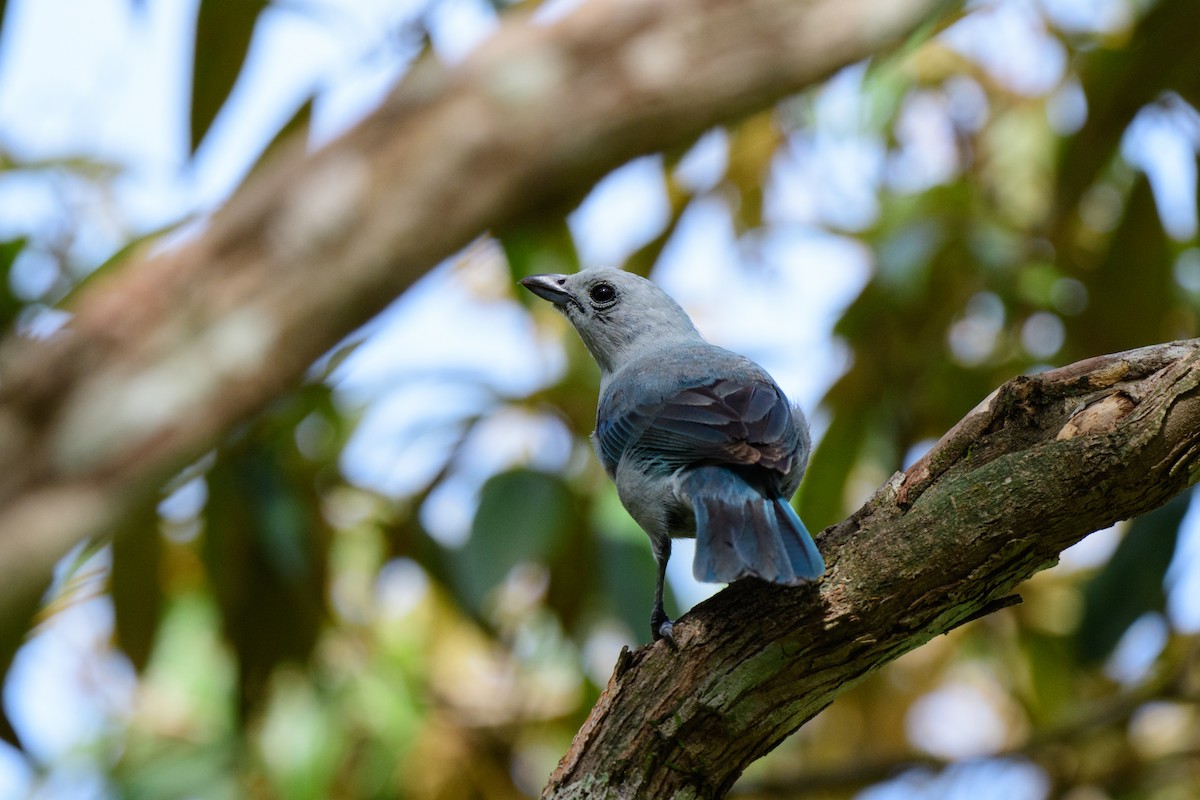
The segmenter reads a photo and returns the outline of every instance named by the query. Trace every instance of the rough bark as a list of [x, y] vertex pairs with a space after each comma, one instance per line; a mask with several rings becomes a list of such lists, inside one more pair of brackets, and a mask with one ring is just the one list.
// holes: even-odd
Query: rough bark
[[746, 767], [872, 671], [939, 634], [1016, 600], [1011, 593], [1024, 579], [1056, 562], [1060, 552], [1092, 531], [1158, 507], [1196, 480], [1200, 447], [1200, 339], [1096, 358], [1037, 375], [1016, 377], [994, 392], [905, 473], [897, 473], [860, 511], [817, 537], [830, 566], [821, 583], [796, 590], [748, 580], [734, 584], [680, 619], [675, 626], [677, 652], [660, 643], [621, 656], [610, 682], [544, 791], [543, 798], [711, 798], [723, 796]]

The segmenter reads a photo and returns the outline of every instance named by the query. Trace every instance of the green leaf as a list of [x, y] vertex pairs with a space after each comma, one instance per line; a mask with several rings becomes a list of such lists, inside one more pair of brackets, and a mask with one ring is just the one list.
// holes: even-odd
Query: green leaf
[[1044, 724], [1061, 718], [1064, 711], [1070, 707], [1072, 697], [1078, 688], [1079, 674], [1070, 638], [1051, 634], [1026, 626], [1019, 629], [1019, 649], [1011, 654], [1015, 662], [1012, 667], [1014, 674], [1029, 676], [1024, 682], [1023, 705], [1035, 723]]
[[[1, 610], [0, 617], [0, 685], [1, 687], [16, 654], [25, 641], [36, 614], [41, 606], [41, 601], [50, 583], [50, 577], [35, 590], [21, 597], [14, 598]], [[19, 749], [23, 748], [22, 743], [6, 714], [2, 703], [0, 703], [0, 739]]]
[[159, 529], [157, 509], [154, 504], [149, 504], [127, 519], [125, 525], [114, 537], [112, 545], [112, 564], [110, 576], [110, 591], [114, 605], [116, 636], [117, 643], [139, 672], [145, 668], [153, 648], [160, 621], [164, 597], [160, 574], [163, 554], [163, 539]]
[[10, 275], [13, 264], [28, 242], [25, 236], [0, 243], [0, 327], [7, 329], [13, 322], [23, 306], [22, 302], [12, 293], [10, 282]]
[[474, 519], [470, 538], [453, 560], [452, 568], [459, 597], [469, 611], [483, 619], [488, 594], [506, 577], [515, 565], [525, 562], [549, 563], [557, 548], [569, 544], [572, 496], [564, 481], [557, 476], [522, 468], [499, 474], [488, 480], [482, 489], [480, 503]]
[[1187, 510], [1191, 497], [1190, 493], [1184, 493], [1171, 500], [1167, 505], [1134, 520], [1109, 561], [1083, 588], [1084, 610], [1077, 637], [1081, 661], [1086, 664], [1096, 663], [1111, 653], [1129, 626], [1146, 612], [1162, 612], [1165, 607], [1164, 577], [1174, 554], [1179, 526]]
[[663, 230], [627, 257], [623, 269], [647, 278], [667, 245], [673, 238], [684, 213], [688, 208], [693, 196], [679, 184], [671, 171], [680, 158], [667, 154], [664, 159], [663, 170], [663, 179], [670, 207], [670, 216]]
[[190, 152], [195, 152], [234, 87], [248, 52], [256, 22], [260, 13], [268, 4], [268, 0], [202, 0], [198, 16], [195, 40], [190, 123]]
[[1060, 219], [1067, 216], [1116, 155], [1123, 134], [1138, 111], [1168, 90], [1177, 92], [1194, 105], [1200, 100], [1200, 55], [1194, 46], [1194, 33], [1200, 25], [1200, 5], [1193, 0], [1158, 0], [1141, 19], [1131, 40], [1113, 38], [1122, 45], [1118, 48], [1099, 48], [1083, 55], [1081, 75], [1087, 102], [1087, 122], [1075, 135], [1062, 141], [1058, 173], [1056, 205]]
[[835, 414], [830, 425], [814, 451], [801, 488], [798, 506], [801, 516], [809, 530], [815, 534], [842, 518], [846, 483], [858, 459], [866, 432], [865, 426], [850, 413]]
[[174, 231], [187, 222], [191, 218], [183, 218], [139, 235], [126, 242], [103, 262], [74, 283], [68, 292], [55, 303], [58, 307], [70, 310], [77, 299], [83, 295], [84, 291], [114, 272], [120, 265], [143, 253], [163, 237]]
[[[565, 217], [556, 215], [536, 219], [524, 225], [515, 225], [499, 232], [498, 236], [510, 268], [511, 279], [514, 283], [529, 275], [547, 273], [571, 273], [579, 270], [579, 259], [571, 233]], [[538, 301], [529, 292], [521, 291], [517, 296], [528, 305]]]
[[596, 531], [587, 521], [589, 515], [584, 512], [588, 505], [587, 498], [569, 492], [565, 517], [555, 535], [558, 540], [549, 543], [550, 554], [547, 558], [550, 566], [549, 584], [546, 595], [546, 604], [557, 616], [566, 632], [581, 633], [580, 624], [590, 625], [598, 593], [606, 593], [607, 589], [601, 585], [596, 566], [602, 556]]
[[770, 110], [752, 116], [730, 131], [729, 144], [729, 161], [722, 184], [730, 191], [732, 202], [732, 219], [736, 229], [739, 233], [760, 228], [762, 224], [765, 180], [777, 150], [783, 142], [783, 133], [778, 124], [774, 111]]
[[[649, 620], [657, 577], [657, 566], [647, 537], [642, 536], [643, 542], [621, 538], [602, 536], [599, 544], [602, 600], [603, 605], [628, 626], [641, 642], [650, 642], [651, 636]], [[665, 587], [665, 608], [672, 619], [677, 618], [681, 610], [668, 581]]]
[[1066, 358], [1073, 361], [1099, 353], [1112, 353], [1178, 337], [1179, 332], [1172, 327], [1173, 315], [1165, 313], [1175, 305], [1176, 288], [1174, 284], [1172, 249], [1160, 222], [1149, 183], [1145, 176], [1139, 174], [1126, 198], [1125, 213], [1098, 263], [1080, 263], [1080, 274], [1086, 272], [1089, 301], [1083, 312], [1066, 320], [1067, 337]]
[[263, 150], [256, 161], [251, 171], [252, 173], [270, 159], [272, 155], [279, 152], [284, 148], [285, 144], [295, 138], [307, 139], [307, 134], [311, 120], [314, 99], [311, 95], [300, 105], [292, 116], [279, 130]]
[[295, 425], [313, 411], [313, 401], [328, 390], [316, 386], [319, 391], [295, 393], [261, 419], [239, 441], [223, 449], [209, 474], [203, 554], [207, 572], [221, 611], [224, 632], [237, 656], [239, 666], [240, 708], [243, 718], [263, 701], [267, 681], [275, 667], [284, 662], [305, 662], [315, 645], [327, 616], [326, 605], [329, 542], [332, 534], [321, 509], [318, 487], [325, 465], [309, 461], [296, 450]]

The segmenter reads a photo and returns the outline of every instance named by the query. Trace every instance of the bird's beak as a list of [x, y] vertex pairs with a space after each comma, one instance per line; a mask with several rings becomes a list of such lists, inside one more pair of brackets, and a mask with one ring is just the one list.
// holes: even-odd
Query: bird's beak
[[564, 288], [567, 276], [555, 274], [540, 274], [523, 278], [518, 282], [540, 297], [561, 307], [566, 305], [574, 300], [573, 296]]

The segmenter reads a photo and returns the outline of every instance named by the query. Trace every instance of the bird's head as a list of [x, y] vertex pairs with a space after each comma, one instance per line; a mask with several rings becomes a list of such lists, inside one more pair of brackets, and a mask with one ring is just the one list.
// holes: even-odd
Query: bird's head
[[519, 283], [554, 304], [572, 323], [603, 372], [612, 373], [629, 360], [672, 342], [700, 340], [700, 336], [684, 310], [668, 295], [653, 283], [634, 274], [611, 268], [592, 268], [569, 275], [542, 274], [524, 278]]

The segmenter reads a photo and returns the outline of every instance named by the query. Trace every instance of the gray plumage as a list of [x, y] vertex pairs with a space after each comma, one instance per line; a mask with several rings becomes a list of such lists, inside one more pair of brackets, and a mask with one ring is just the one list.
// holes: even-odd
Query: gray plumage
[[677, 303], [650, 281], [618, 269], [596, 268], [569, 275], [536, 275], [520, 283], [556, 306], [571, 321], [601, 369], [601, 385], [593, 443], [604, 468], [615, 483], [623, 505], [649, 536], [659, 568], [651, 626], [654, 639], [671, 638], [671, 623], [663, 608], [663, 583], [672, 537], [696, 536], [697, 544], [693, 572], [698, 581], [731, 582], [748, 576], [794, 586], [820, 577], [825, 565], [808, 532], [788, 503], [804, 475], [810, 448], [807, 426], [800, 408], [791, 405], [771, 377], [751, 360], [706, 342]]

